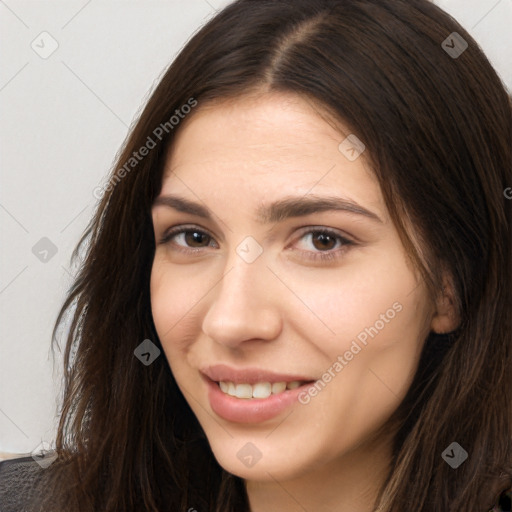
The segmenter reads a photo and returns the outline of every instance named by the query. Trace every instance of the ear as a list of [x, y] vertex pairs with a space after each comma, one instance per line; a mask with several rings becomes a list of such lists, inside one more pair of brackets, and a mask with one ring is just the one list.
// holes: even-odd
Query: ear
[[436, 333], [439, 334], [447, 333], [455, 330], [460, 324], [460, 316], [456, 306], [455, 293], [452, 280], [447, 272], [443, 272], [443, 286], [436, 298], [435, 305], [435, 310], [431, 322], [431, 330]]

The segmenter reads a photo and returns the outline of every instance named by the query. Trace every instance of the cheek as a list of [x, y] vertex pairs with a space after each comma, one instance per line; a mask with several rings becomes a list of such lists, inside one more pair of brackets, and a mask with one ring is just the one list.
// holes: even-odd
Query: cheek
[[203, 288], [195, 285], [197, 278], [192, 275], [189, 268], [176, 268], [173, 273], [167, 264], [159, 258], [155, 258], [151, 274], [150, 286], [151, 306], [153, 319], [158, 336], [166, 353], [185, 349], [192, 340], [193, 329], [197, 328], [194, 311], [205, 292]]
[[[337, 307], [332, 307], [332, 315], [327, 319], [336, 334], [313, 337], [313, 324], [308, 327], [309, 339], [315, 343], [317, 353], [322, 353], [323, 367], [318, 369], [323, 372], [314, 391], [301, 397], [301, 403], [306, 405], [303, 410], [315, 415], [315, 424], [321, 426], [322, 435], [331, 440], [327, 445], [336, 450], [358, 442], [385, 422], [396, 409], [410, 387], [416, 369], [426, 333], [424, 318], [426, 314], [420, 294], [410, 293], [411, 288], [404, 287], [385, 294], [382, 288], [367, 291], [365, 306], [354, 306], [351, 300], [341, 297], [336, 302]], [[341, 430], [344, 434], [342, 439], [339, 435]], [[302, 323], [302, 333], [306, 332]]]
[[384, 348], [406, 338], [412, 343], [416, 342], [420, 332], [425, 331], [425, 323], [428, 312], [426, 308], [423, 287], [419, 287], [414, 275], [409, 269], [401, 253], [396, 251], [391, 251], [387, 257], [368, 257], [331, 271], [323, 269], [294, 276], [284, 276], [299, 301], [290, 296], [289, 304], [293, 304], [294, 312], [290, 310], [287, 320], [294, 325], [295, 329], [312, 341], [316, 341], [318, 348], [332, 359], [350, 349], [353, 340], [357, 340], [362, 347], [368, 346], [372, 341], [374, 346]]

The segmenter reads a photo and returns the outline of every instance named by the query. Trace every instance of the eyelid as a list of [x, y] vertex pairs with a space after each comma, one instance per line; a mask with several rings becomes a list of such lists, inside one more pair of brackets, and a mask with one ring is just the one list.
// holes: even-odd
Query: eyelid
[[[300, 234], [295, 237], [294, 241], [301, 238], [306, 234], [313, 232], [325, 232], [329, 234], [333, 234], [347, 242], [358, 243], [358, 241], [355, 237], [335, 228], [319, 225], [309, 225], [299, 228]], [[166, 230], [160, 238], [160, 243], [165, 243], [166, 239], [181, 233], [189, 231], [196, 231], [207, 235], [213, 239], [216, 237], [208, 230], [197, 225], [182, 224], [174, 226]]]
[[[359, 245], [356, 241], [353, 240], [354, 237], [346, 234], [335, 228], [331, 228], [326, 226], [310, 225], [299, 228], [300, 232], [286, 248], [287, 249], [305, 236], [314, 233], [323, 233], [332, 236], [341, 242], [341, 247], [324, 251], [311, 251], [299, 249], [291, 249], [295, 252], [306, 254], [305, 258], [311, 261], [324, 261], [338, 259], [347, 251], [349, 247]], [[196, 225], [189, 225], [186, 224], [174, 226], [166, 231], [160, 240], [160, 244], [164, 245], [170, 242], [172, 238], [180, 234], [190, 232], [196, 232], [201, 233], [207, 236], [217, 244], [215, 237], [211, 235], [209, 231]], [[196, 254], [206, 247], [190, 248], [174, 244], [177, 251], [187, 254]]]
[[[167, 229], [161, 237], [159, 243], [161, 244], [165, 244], [169, 242], [171, 238], [185, 232], [198, 232], [206, 235], [215, 241], [215, 236], [213, 235], [206, 229], [196, 225], [182, 224], [184, 225], [177, 225]], [[204, 248], [187, 248], [191, 251], [200, 250]]]
[[299, 228], [300, 234], [298, 234], [294, 240], [295, 241], [302, 238], [304, 235], [312, 233], [321, 233], [332, 234], [341, 239], [347, 243], [356, 243], [355, 237], [353, 237], [338, 229], [320, 225], [310, 225]]

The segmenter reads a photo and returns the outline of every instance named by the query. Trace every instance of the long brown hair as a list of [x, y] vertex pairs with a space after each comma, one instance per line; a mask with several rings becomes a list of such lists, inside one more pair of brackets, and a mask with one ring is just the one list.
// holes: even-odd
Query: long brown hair
[[[125, 141], [95, 214], [73, 255], [85, 251], [79, 273], [58, 318], [55, 332], [69, 311], [73, 318], [65, 348], [65, 391], [55, 447], [60, 458], [46, 470], [45, 492], [50, 510], [110, 511], [249, 511], [243, 480], [227, 473], [215, 460], [202, 429], [179, 390], [163, 354], [147, 367], [133, 353], [146, 338], [162, 349], [152, 321], [149, 282], [155, 247], [150, 206], [159, 192], [166, 155], [182, 123], [191, 121], [195, 112], [210, 101], [238, 97], [254, 90], [282, 91], [302, 95], [322, 112], [343, 123], [364, 143], [387, 206], [406, 249], [433, 295], [441, 288], [443, 270], [452, 278], [461, 323], [455, 332], [428, 336], [413, 385], [390, 421], [399, 424], [390, 473], [375, 505], [378, 512], [484, 511], [491, 507], [495, 498], [512, 481], [512, 203], [503, 192], [512, 185], [512, 105], [507, 90], [473, 38], [451, 17], [427, 0], [238, 0], [221, 11], [190, 39], [162, 77]], [[470, 456], [459, 468], [453, 470], [440, 455], [453, 442], [459, 443]], [[149, 152], [129, 168], [125, 165], [142, 146], [151, 146]], [[469, 45], [456, 57], [448, 48], [462, 48], [455, 32]], [[187, 121], [169, 121], [178, 109]]]

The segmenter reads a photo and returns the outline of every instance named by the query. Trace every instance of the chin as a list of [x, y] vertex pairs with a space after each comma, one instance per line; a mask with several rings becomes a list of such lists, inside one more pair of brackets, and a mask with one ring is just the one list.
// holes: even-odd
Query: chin
[[[251, 441], [247, 439], [233, 438], [227, 444], [226, 440], [219, 440], [217, 447], [215, 442], [210, 443], [214, 455], [218, 463], [228, 472], [234, 475], [247, 480], [263, 482], [279, 480], [280, 481], [290, 480], [301, 476], [314, 469], [314, 465], [301, 453], [300, 460], [297, 456], [297, 449], [293, 447], [283, 447], [282, 443], [277, 446], [267, 441]], [[291, 452], [296, 453], [293, 458], [283, 455]]]

